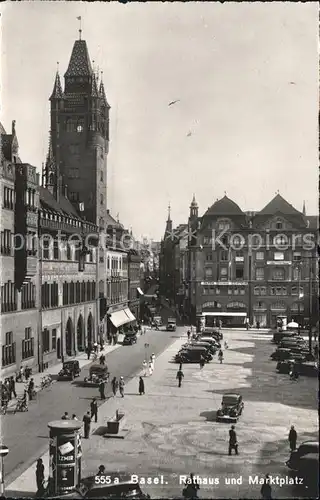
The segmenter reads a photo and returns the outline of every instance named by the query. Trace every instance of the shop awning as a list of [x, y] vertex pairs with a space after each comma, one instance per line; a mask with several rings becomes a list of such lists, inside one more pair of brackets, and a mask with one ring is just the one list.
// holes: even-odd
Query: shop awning
[[125, 312], [128, 317], [130, 322], [135, 321], [136, 321], [136, 318], [135, 317], [129, 308], [127, 308], [126, 307]]
[[203, 311], [202, 316], [217, 316], [234, 317], [246, 317], [248, 313], [244, 312], [204, 312]]
[[144, 294], [140, 287], [138, 287], [137, 290], [139, 294], [140, 295], [144, 295]]
[[120, 310], [111, 314], [111, 315], [110, 319], [114, 326], [117, 328], [125, 324], [130, 322], [130, 320], [127, 315], [126, 316], [125, 310]]

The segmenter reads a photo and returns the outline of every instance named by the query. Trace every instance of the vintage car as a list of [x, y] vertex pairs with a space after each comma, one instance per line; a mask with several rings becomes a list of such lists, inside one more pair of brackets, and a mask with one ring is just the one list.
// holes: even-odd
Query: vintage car
[[127, 332], [124, 337], [122, 345], [123, 343], [124, 347], [126, 345], [132, 345], [136, 343], [137, 343], [137, 334], [134, 332]]
[[241, 395], [237, 393], [228, 393], [223, 395], [222, 399], [221, 408], [217, 410], [216, 419], [218, 421], [231, 421], [236, 422], [242, 413], [244, 406], [243, 400]]
[[223, 335], [222, 332], [213, 327], [204, 327], [201, 332], [201, 334], [211, 336], [216, 336], [219, 340], [223, 339]]
[[[313, 377], [317, 377], [319, 372], [319, 371], [314, 361], [305, 361], [297, 364], [297, 368], [299, 375], [303, 375]], [[288, 374], [290, 373], [292, 365], [295, 361], [296, 360], [293, 359], [289, 360], [279, 361], [277, 364], [276, 369], [279, 373]]]
[[153, 321], [154, 326], [158, 325], [157, 326], [159, 327], [163, 325], [163, 324], [161, 316], [154, 316]]
[[304, 356], [300, 353], [294, 353], [288, 348], [277, 348], [277, 350], [271, 354], [270, 358], [275, 361], [281, 361], [293, 359], [298, 360], [304, 360]]
[[279, 347], [284, 348], [304, 348], [308, 348], [308, 345], [306, 341], [304, 340], [301, 341], [293, 339], [289, 339], [291, 340], [282, 340], [278, 345]]
[[171, 317], [169, 318], [168, 318], [166, 330], [169, 331], [176, 331], [176, 319], [172, 317]]
[[184, 344], [182, 347], [182, 349], [188, 349], [188, 347], [202, 347], [207, 350], [210, 354], [214, 355], [216, 353], [217, 349], [213, 344], [206, 342], [198, 341], [196, 340], [189, 343]]
[[97, 387], [101, 381], [108, 383], [110, 374], [106, 365], [95, 364], [90, 367], [89, 372], [89, 376], [84, 378], [84, 384], [88, 386], [92, 386]]
[[315, 454], [319, 457], [319, 441], [304, 441], [298, 448], [298, 449], [291, 452], [289, 460], [286, 463], [287, 467], [292, 470], [297, 472], [300, 468], [301, 459], [306, 456]]
[[199, 335], [196, 340], [203, 342], [209, 342], [214, 345], [218, 348], [220, 349], [221, 348], [221, 344], [220, 341], [213, 337], [206, 336], [204, 335]]
[[208, 351], [208, 350], [202, 347], [191, 347], [189, 348], [181, 349], [177, 355], [175, 357], [175, 361], [178, 363], [200, 363], [201, 357], [203, 357], [206, 363], [213, 359], [213, 357]]
[[281, 342], [282, 339], [292, 339], [298, 336], [298, 333], [296, 332], [275, 332], [273, 336], [272, 342], [277, 344]]
[[300, 479], [302, 479], [302, 483], [303, 487], [307, 489], [309, 498], [319, 498], [319, 453], [310, 453], [300, 458], [297, 472], [294, 474]]
[[61, 370], [59, 371], [58, 376], [58, 380], [72, 380], [76, 377], [80, 375], [81, 370], [80, 368], [79, 361], [77, 360], [70, 360], [65, 362], [64, 362]]

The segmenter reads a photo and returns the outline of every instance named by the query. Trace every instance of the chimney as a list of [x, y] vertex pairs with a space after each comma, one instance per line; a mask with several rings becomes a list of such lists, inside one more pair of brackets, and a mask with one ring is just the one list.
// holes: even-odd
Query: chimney
[[12, 135], [15, 135], [15, 128], [16, 120], [13, 120], [12, 123]]

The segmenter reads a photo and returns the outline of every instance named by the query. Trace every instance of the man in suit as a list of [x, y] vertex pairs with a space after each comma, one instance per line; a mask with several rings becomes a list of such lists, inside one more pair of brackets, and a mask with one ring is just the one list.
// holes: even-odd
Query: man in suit
[[229, 448], [228, 453], [230, 457], [232, 450], [235, 450], [235, 454], [238, 455], [238, 447], [237, 436], [235, 431], [235, 427], [236, 426], [232, 425], [230, 430], [229, 431]]

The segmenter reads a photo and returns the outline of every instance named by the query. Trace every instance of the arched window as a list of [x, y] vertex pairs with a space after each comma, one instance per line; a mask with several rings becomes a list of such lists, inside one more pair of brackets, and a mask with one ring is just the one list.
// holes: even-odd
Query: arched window
[[255, 288], [254, 286], [254, 295], [260, 295], [260, 287], [256, 286]]
[[73, 119], [72, 118], [68, 118], [66, 122], [66, 128], [67, 132], [73, 132], [75, 129], [75, 124]]
[[278, 229], [278, 230], [283, 228], [283, 221], [281, 219], [277, 219], [275, 224], [275, 228]]

